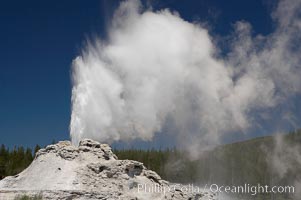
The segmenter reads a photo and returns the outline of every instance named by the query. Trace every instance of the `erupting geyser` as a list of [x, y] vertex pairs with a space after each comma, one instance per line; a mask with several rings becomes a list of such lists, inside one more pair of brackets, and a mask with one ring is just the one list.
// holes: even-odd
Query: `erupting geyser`
[[241, 21], [236, 23], [230, 50], [226, 56], [219, 55], [219, 49], [206, 29], [202, 25], [185, 21], [177, 14], [166, 9], [160, 11], [144, 10], [138, 0], [122, 2], [115, 14], [108, 32], [108, 40], [104, 41], [96, 39], [89, 43], [81, 55], [73, 61], [72, 116], [70, 130], [73, 143], [77, 144], [83, 138], [89, 138], [104, 142], [136, 139], [151, 140], [155, 132], [160, 132], [163, 126], [172, 127], [174, 137], [180, 140], [182, 146], [194, 149], [203, 144], [218, 144], [225, 133], [239, 131], [247, 132], [247, 128], [259, 123], [262, 119], [254, 118], [254, 113], [262, 113], [268, 115], [268, 109], [284, 103], [293, 95], [300, 92], [301, 84], [301, 78], [300, 61], [301, 49], [295, 45], [296, 41], [300, 42], [300, 1], [280, 1], [278, 8], [272, 13], [277, 27], [274, 32], [267, 36], [260, 35], [252, 37], [252, 29], [250, 24]]

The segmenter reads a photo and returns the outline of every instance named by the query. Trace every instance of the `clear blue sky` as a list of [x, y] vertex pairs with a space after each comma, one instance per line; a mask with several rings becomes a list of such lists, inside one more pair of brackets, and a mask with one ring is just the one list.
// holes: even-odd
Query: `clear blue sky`
[[[54, 140], [69, 139], [70, 101], [71, 90], [70, 77], [70, 68], [72, 60], [78, 55], [85, 39], [97, 35], [105, 38], [105, 31], [111, 16], [119, 2], [115, 0], [92, 0], [86, 1], [80, 0], [40, 1], [27, 0], [29, 1], [1, 1], [0, 6], [0, 108], [0, 142], [10, 146], [17, 145], [32, 146], [37, 143], [43, 145], [47, 144]], [[190, 0], [186, 1], [174, 0], [160, 1], [151, 1], [154, 9], [168, 8], [178, 11], [183, 18], [189, 21], [207, 21], [212, 27], [212, 33], [219, 35], [227, 35], [231, 31], [231, 27], [234, 22], [240, 20], [245, 20], [252, 23], [255, 33], [269, 34], [274, 27], [269, 13], [274, 5], [270, 0]]]

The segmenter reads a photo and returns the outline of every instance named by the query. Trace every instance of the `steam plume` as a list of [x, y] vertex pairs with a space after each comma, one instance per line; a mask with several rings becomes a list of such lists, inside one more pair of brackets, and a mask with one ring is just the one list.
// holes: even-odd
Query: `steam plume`
[[255, 124], [260, 122], [253, 114], [266, 114], [268, 109], [284, 103], [292, 96], [300, 92], [301, 84], [300, 54], [301, 48], [297, 44], [301, 42], [300, 0], [286, 1], [281, 1], [272, 15], [277, 26], [274, 32], [267, 36], [252, 36], [252, 28], [249, 23], [240, 21], [235, 24], [235, 31], [232, 37], [233, 41], [229, 44], [232, 50], [225, 56], [219, 55], [220, 50], [218, 46], [214, 45], [213, 39], [202, 25], [185, 21], [176, 13], [165, 10], [158, 11], [144, 10], [139, 1], [124, 1], [115, 13], [109, 32], [109, 39], [105, 41], [98, 39], [88, 45], [81, 55], [74, 60], [73, 65], [72, 112], [70, 131], [73, 143], [77, 143], [81, 138], [89, 138], [104, 142], [136, 139], [151, 140], [156, 132], [160, 132], [163, 126], [170, 126], [175, 130], [174, 135], [183, 146], [191, 150], [204, 146], [218, 144], [223, 136], [229, 132], [246, 131]]

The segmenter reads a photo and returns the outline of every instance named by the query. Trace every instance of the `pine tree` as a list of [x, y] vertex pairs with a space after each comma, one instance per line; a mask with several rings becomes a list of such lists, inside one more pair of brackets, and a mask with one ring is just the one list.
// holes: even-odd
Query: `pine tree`
[[34, 155], [42, 148], [37, 144], [34, 149]]

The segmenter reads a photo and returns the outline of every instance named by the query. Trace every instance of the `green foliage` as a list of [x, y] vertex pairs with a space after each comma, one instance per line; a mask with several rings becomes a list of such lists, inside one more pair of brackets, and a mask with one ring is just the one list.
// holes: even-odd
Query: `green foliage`
[[17, 174], [24, 170], [32, 161], [33, 159], [32, 151], [30, 148], [24, 149], [24, 147], [14, 147], [11, 151], [2, 144], [0, 148], [0, 179], [4, 178], [4, 177]]
[[34, 154], [35, 154], [42, 148], [37, 144], [34, 149]]
[[17, 197], [13, 199], [15, 200], [42, 200], [42, 198], [43, 200], [42, 195], [38, 195], [30, 196], [26, 195], [20, 195], [22, 196], [17, 196]]

